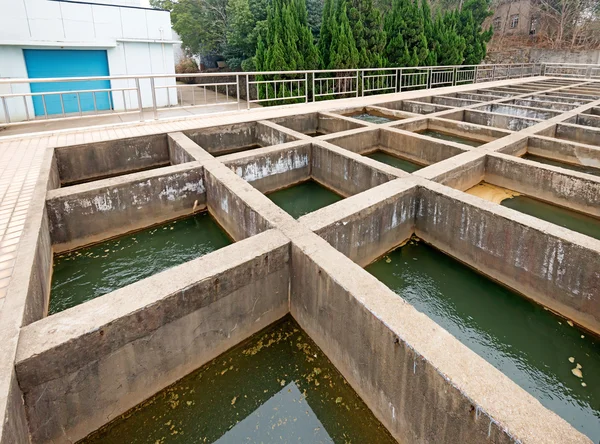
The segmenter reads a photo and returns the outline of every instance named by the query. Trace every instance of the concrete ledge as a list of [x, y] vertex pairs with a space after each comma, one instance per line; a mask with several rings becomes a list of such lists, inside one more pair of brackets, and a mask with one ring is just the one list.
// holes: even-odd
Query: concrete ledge
[[419, 202], [416, 220], [416, 234], [439, 249], [533, 300], [571, 319], [588, 330], [600, 333], [600, 289], [598, 285], [597, 265], [600, 261], [600, 241], [464, 193], [436, 184], [430, 184], [419, 189]]
[[107, 142], [97, 142], [74, 146], [56, 148], [55, 150], [61, 182], [65, 184], [90, 180], [144, 170], [151, 168], [168, 165], [170, 160], [166, 134], [157, 134], [159, 135], [144, 136]]
[[206, 191], [204, 183], [203, 170], [198, 164], [191, 163], [169, 167], [160, 170], [137, 173], [132, 175], [79, 185], [70, 189], [49, 190], [46, 204], [50, 225], [50, 233], [55, 251], [65, 251], [112, 237], [191, 214], [204, 208], [206, 203]]
[[334, 204], [300, 218], [299, 222], [323, 238], [331, 245], [355, 262], [362, 266], [367, 265], [412, 235], [414, 231], [414, 220], [416, 204], [416, 193], [417, 187], [411, 179], [396, 179]]
[[81, 438], [212, 359], [231, 347], [285, 315], [288, 311], [289, 263], [289, 240], [276, 231], [270, 231], [176, 267], [178, 273], [163, 272], [33, 324], [24, 329], [21, 336], [16, 367], [27, 408], [30, 432], [34, 442], [72, 442]]
[[555, 414], [551, 412], [508, 378], [390, 290], [339, 252], [323, 247], [324, 240], [311, 237], [293, 240], [292, 249], [293, 275], [301, 278], [292, 280], [291, 314], [325, 353], [388, 429], [401, 442], [511, 443], [516, 441], [534, 443], [591, 443], [588, 439]]

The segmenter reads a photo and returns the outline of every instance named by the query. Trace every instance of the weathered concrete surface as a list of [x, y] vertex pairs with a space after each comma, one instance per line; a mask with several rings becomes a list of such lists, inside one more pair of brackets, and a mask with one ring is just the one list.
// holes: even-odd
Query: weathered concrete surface
[[191, 214], [204, 208], [206, 203], [206, 189], [204, 184], [203, 169], [198, 164], [191, 163], [164, 168], [160, 170], [137, 173], [126, 177], [118, 177], [48, 192], [47, 207], [52, 241], [55, 251], [65, 251], [112, 237]]
[[521, 99], [517, 99], [512, 101], [513, 104], [525, 107], [529, 107], [547, 109], [552, 110], [552, 109], [564, 111], [568, 111], [574, 109], [579, 105], [568, 103], [564, 103], [531, 99], [525, 100]]
[[291, 185], [309, 179], [311, 174], [311, 144], [300, 144], [296, 142], [292, 148], [266, 148], [258, 149], [250, 155], [243, 153], [233, 154], [222, 159], [223, 163], [233, 170], [239, 176], [265, 194]]
[[423, 101], [414, 101], [408, 100], [392, 102], [388, 102], [379, 104], [379, 106], [396, 110], [406, 111], [411, 113], [422, 114], [428, 114], [443, 111], [452, 110], [452, 107], [442, 105], [438, 105], [425, 102], [426, 98], [422, 98]]
[[463, 107], [477, 104], [482, 102], [479, 100], [473, 100], [469, 99], [452, 97], [444, 96], [437, 96], [432, 98], [431, 103], [436, 104], [455, 107]]
[[481, 272], [567, 317], [591, 331], [600, 333], [600, 291], [597, 265], [600, 261], [600, 241], [520, 213], [440, 185], [428, 184], [427, 188], [420, 187], [418, 209], [416, 219], [416, 234], [422, 239]]
[[26, 414], [21, 390], [18, 384], [14, 367], [19, 339], [20, 328], [40, 315], [40, 310], [44, 303], [45, 287], [48, 283], [44, 260], [51, 257], [50, 252], [43, 253], [48, 244], [45, 235], [47, 231], [44, 219], [45, 191], [55, 185], [56, 177], [50, 174], [55, 161], [52, 150], [48, 148], [45, 152], [29, 210], [30, 215], [26, 220], [20, 242], [19, 254], [16, 259], [6, 298], [1, 306], [0, 315], [0, 444], [29, 443]]
[[485, 176], [485, 164], [486, 154], [480, 151], [469, 151], [413, 173], [414, 176], [420, 177], [454, 188], [463, 191], [469, 189], [483, 180]]
[[514, 105], [495, 104], [493, 105], [485, 105], [476, 109], [483, 111], [489, 112], [520, 117], [538, 119], [543, 120], [553, 118], [561, 113], [541, 109], [522, 107]]
[[286, 127], [303, 134], [327, 134], [354, 129], [360, 128], [364, 125], [349, 120], [336, 117], [329, 113], [310, 113], [272, 119], [272, 121], [282, 126]]
[[554, 137], [555, 137], [581, 143], [588, 144], [596, 146], [600, 146], [600, 128], [596, 128], [565, 124], [558, 124], [556, 127]]
[[436, 442], [482, 443], [537, 442], [553, 443], [560, 442], [590, 442], [555, 414], [550, 412], [508, 378], [390, 290], [339, 252], [327, 247], [324, 240], [305, 236], [292, 241], [292, 260], [291, 313], [399, 442], [427, 443]]
[[495, 185], [510, 189], [545, 201], [600, 218], [600, 178], [575, 171], [567, 172], [563, 169], [554, 166], [538, 164], [534, 165], [519, 158], [498, 153], [488, 155], [486, 159], [485, 176], [485, 181]]
[[580, 114], [573, 119], [573, 122], [567, 121], [569, 123], [573, 123], [579, 125], [588, 126], [598, 128], [600, 128], [600, 116], [585, 114]]
[[412, 133], [398, 129], [391, 128], [388, 130], [380, 130], [380, 144], [387, 151], [393, 154], [412, 160], [421, 165], [430, 165], [436, 163], [467, 151], [469, 148], [459, 143], [448, 141], [444, 141], [424, 135]]
[[510, 134], [510, 132], [492, 127], [473, 124], [466, 122], [458, 122], [451, 120], [435, 118], [427, 119], [427, 129], [440, 131], [471, 139], [480, 141], [485, 143], [505, 136]]
[[299, 219], [301, 223], [323, 238], [331, 245], [350, 259], [362, 266], [367, 265], [402, 242], [413, 234], [416, 199], [416, 185], [405, 179], [397, 179], [336, 203], [304, 216]]
[[34, 442], [69, 443], [81, 438], [217, 356], [244, 339], [288, 313], [289, 251], [288, 240], [277, 231], [270, 231], [176, 267], [177, 273], [163, 272], [87, 303], [88, 309], [79, 306], [33, 324], [22, 331], [17, 367], [20, 385], [24, 391], [31, 435]]
[[168, 165], [170, 160], [166, 134], [160, 134], [106, 142], [91, 143], [54, 149], [57, 160], [61, 181], [63, 185], [119, 175]]
[[576, 165], [582, 165], [600, 168], [600, 148], [582, 144], [545, 137], [529, 137], [526, 148], [529, 153]]
[[368, 162], [364, 162], [362, 157], [356, 159], [345, 153], [343, 149], [333, 146], [327, 148], [317, 144], [313, 144], [312, 149], [311, 177], [344, 197], [350, 196], [361, 192], [386, 182], [396, 177], [395, 175], [387, 174], [379, 169], [371, 167]]
[[167, 137], [170, 161], [171, 165], [176, 165], [191, 162], [195, 160], [179, 141], [177, 137], [173, 137], [168, 133]]
[[519, 131], [539, 123], [539, 120], [535, 119], [519, 117], [507, 115], [485, 112], [477, 110], [465, 110], [463, 119], [465, 122], [496, 127], [513, 131]]
[[277, 130], [274, 128], [258, 122], [248, 122], [202, 129], [184, 131], [184, 134], [209, 153], [217, 156], [246, 150], [254, 148], [258, 146], [268, 146], [292, 141], [296, 139], [288, 134]]

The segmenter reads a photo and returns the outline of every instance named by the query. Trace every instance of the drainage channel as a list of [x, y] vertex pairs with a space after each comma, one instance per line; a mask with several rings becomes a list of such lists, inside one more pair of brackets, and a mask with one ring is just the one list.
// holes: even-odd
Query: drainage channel
[[478, 273], [413, 236], [408, 242], [365, 268], [396, 293], [432, 319], [530, 393], [546, 407], [555, 412], [596, 442], [600, 437], [600, 340], [573, 325], [570, 321], [557, 317], [549, 311]]

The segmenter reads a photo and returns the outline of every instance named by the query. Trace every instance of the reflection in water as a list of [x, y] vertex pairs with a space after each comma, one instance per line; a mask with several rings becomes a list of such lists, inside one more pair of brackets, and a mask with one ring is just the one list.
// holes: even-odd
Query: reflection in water
[[268, 197], [277, 205], [293, 217], [298, 218], [343, 199], [342, 197], [313, 180], [309, 180], [269, 194]]
[[435, 138], [459, 143], [475, 147], [482, 145], [485, 143], [480, 141], [458, 136], [453, 134], [443, 132], [435, 130], [426, 129], [426, 130], [417, 131], [417, 133], [423, 135]]
[[370, 158], [386, 164], [403, 170], [407, 172], [411, 173], [420, 169], [424, 167], [407, 159], [397, 157], [384, 152], [379, 150], [364, 156]]
[[269, 442], [331, 443], [396, 443], [322, 352], [298, 326], [291, 317], [286, 317], [244, 343], [240, 344], [146, 401], [85, 439], [83, 443], [213, 443]]
[[[543, 405], [557, 413], [579, 430], [588, 435], [596, 443], [600, 438], [600, 345], [597, 338], [590, 335], [505, 287], [499, 285], [433, 248], [414, 239], [365, 268], [399, 295], [428, 316], [538, 399]], [[580, 369], [582, 378], [575, 375]]]
[[49, 313], [53, 314], [95, 298], [172, 267], [214, 251], [231, 243], [229, 238], [208, 213], [204, 212], [193, 216], [120, 237], [85, 248], [55, 256], [53, 271]]

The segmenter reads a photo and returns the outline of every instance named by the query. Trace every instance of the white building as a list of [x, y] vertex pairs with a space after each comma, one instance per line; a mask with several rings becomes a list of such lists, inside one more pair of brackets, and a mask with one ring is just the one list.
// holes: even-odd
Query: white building
[[[173, 44], [180, 43], [172, 38], [169, 12], [140, 7], [140, 0], [94, 0], [90, 2], [75, 0], [0, 0], [0, 78], [32, 78], [110, 76], [145, 74], [174, 74]], [[102, 93], [89, 93], [35, 96], [26, 98], [16, 97], [5, 99], [11, 121], [25, 120], [28, 112], [30, 117], [84, 111], [113, 109], [119, 111], [138, 107], [137, 91], [113, 91]], [[135, 80], [99, 80], [88, 82], [33, 83], [30, 90], [29, 84], [0, 85], [0, 95], [31, 92], [66, 91], [135, 87]], [[177, 100], [175, 88], [170, 88], [168, 98], [166, 89], [157, 88], [156, 98], [159, 106], [175, 104]], [[143, 107], [152, 106], [152, 96], [149, 79], [141, 81]], [[156, 86], [174, 85], [174, 78], [156, 79]], [[5, 121], [4, 104], [0, 104], [0, 121]]]

